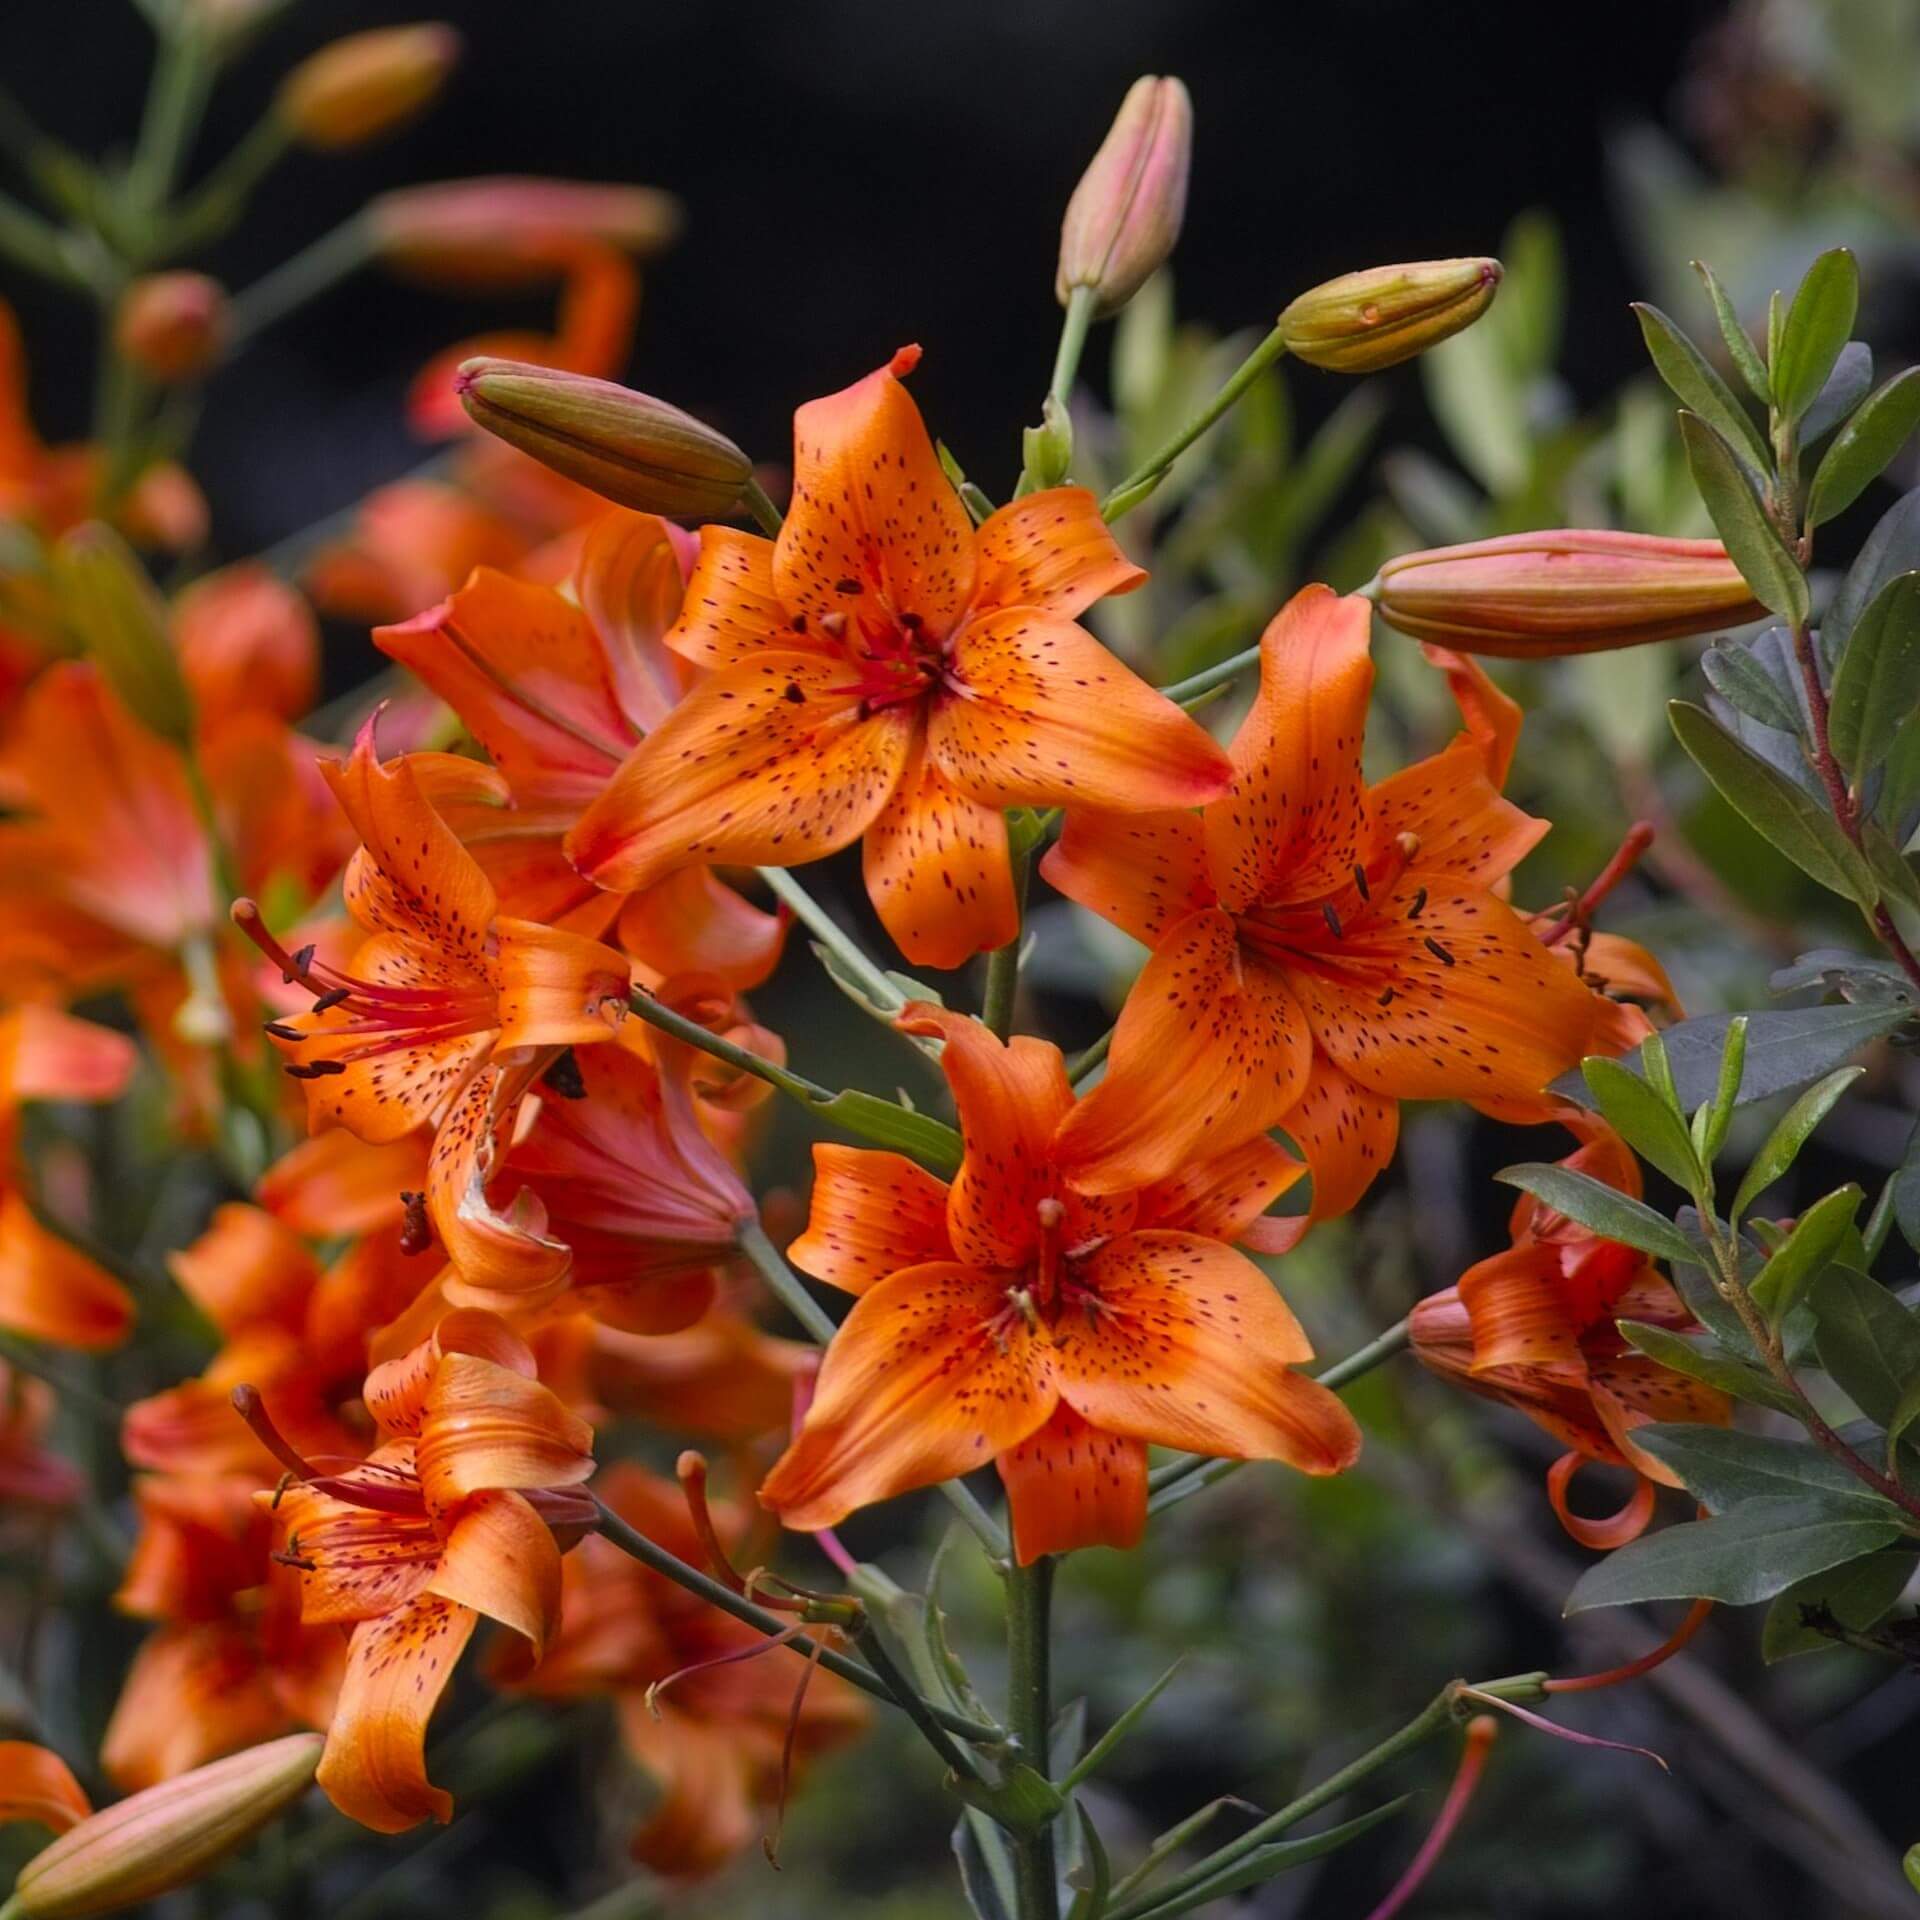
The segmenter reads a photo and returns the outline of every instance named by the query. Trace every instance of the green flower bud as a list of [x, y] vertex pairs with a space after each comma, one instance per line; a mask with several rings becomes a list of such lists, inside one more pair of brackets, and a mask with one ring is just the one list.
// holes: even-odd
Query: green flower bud
[[1504, 269], [1492, 258], [1463, 258], [1374, 268], [1335, 278], [1299, 296], [1280, 314], [1277, 327], [1290, 354], [1321, 369], [1347, 373], [1371, 373], [1415, 356], [1470, 326], [1490, 306]]

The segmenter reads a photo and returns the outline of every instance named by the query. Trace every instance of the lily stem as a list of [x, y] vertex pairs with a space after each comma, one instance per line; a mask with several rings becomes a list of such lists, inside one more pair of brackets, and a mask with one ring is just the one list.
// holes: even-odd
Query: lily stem
[[1018, 924], [1013, 940], [990, 953], [981, 1018], [984, 1025], [1004, 1042], [1011, 1034], [1017, 994], [1021, 952], [1025, 936], [1025, 907], [1031, 864], [1031, 849], [1013, 857], [1013, 878]]
[[1063, 411], [1068, 408], [1072, 390], [1095, 311], [1096, 289], [1085, 285], [1076, 285], [1069, 295], [1049, 386], [1049, 398]]
[[355, 214], [236, 295], [232, 303], [228, 355], [263, 331], [354, 273], [372, 257], [374, 244], [371, 222], [362, 214]]
[[756, 479], [749, 475], [742, 487], [741, 500], [767, 537], [777, 538], [783, 526], [783, 515], [778, 507], [767, 494]]
[[[1048, 1748], [1051, 1724], [1050, 1623], [1053, 1560], [1044, 1556], [1028, 1566], [1010, 1565], [1006, 1572], [1008, 1673], [1007, 1723], [1028, 1764], [1044, 1776], [1049, 1770]], [[1011, 1835], [1019, 1920], [1058, 1920], [1058, 1898], [1051, 1824], [1030, 1833]]]
[[861, 947], [851, 934], [839, 924], [787, 869], [764, 867], [757, 870], [767, 887], [842, 963], [876, 1004], [896, 1013], [907, 1004], [908, 996]]

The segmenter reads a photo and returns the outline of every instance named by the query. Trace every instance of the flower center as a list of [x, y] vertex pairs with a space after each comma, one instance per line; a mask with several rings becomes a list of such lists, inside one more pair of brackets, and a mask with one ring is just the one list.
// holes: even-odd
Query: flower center
[[[1401, 832], [1364, 864], [1354, 863], [1348, 883], [1310, 900], [1293, 898], [1279, 888], [1235, 917], [1240, 941], [1247, 950], [1279, 964], [1346, 965], [1353, 962], [1344, 950], [1357, 932], [1396, 909], [1390, 904], [1396, 885], [1420, 847], [1418, 836]], [[1426, 902], [1422, 888], [1398, 909], [1416, 921]]]

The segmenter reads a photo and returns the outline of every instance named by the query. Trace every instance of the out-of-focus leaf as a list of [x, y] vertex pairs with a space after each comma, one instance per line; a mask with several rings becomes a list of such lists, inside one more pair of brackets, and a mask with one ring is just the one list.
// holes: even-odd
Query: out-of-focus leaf
[[1848, 1087], [1862, 1077], [1865, 1068], [1852, 1066], [1836, 1070], [1803, 1093], [1779, 1120], [1750, 1163], [1735, 1195], [1729, 1217], [1737, 1222], [1755, 1198], [1791, 1167], [1807, 1140]]
[[1884, 955], [1860, 954], [1847, 949], [1822, 948], [1800, 955], [1792, 964], [1769, 975], [1769, 985], [1775, 993], [1785, 993], [1816, 987], [1841, 994], [1850, 1002], [1883, 1004], [1912, 1003], [1915, 989], [1897, 962]]
[[1494, 495], [1517, 491], [1525, 482], [1532, 459], [1532, 437], [1524, 382], [1506, 362], [1499, 337], [1483, 324], [1469, 328], [1421, 357], [1420, 366], [1429, 402], [1460, 462]]
[[1747, 1501], [1714, 1518], [1668, 1527], [1616, 1551], [1581, 1577], [1567, 1600], [1567, 1612], [1660, 1599], [1709, 1598], [1734, 1606], [1767, 1600], [1800, 1580], [1890, 1544], [1902, 1532], [1894, 1509], [1841, 1513], [1823, 1498], [1771, 1497]]
[[1884, 1430], [1895, 1418], [1907, 1386], [1920, 1374], [1920, 1321], [1884, 1287], [1862, 1271], [1833, 1263], [1816, 1280], [1808, 1298], [1816, 1316], [1815, 1348], [1821, 1365], [1867, 1418]]
[[1865, 1506], [1875, 1517], [1885, 1517], [1887, 1504], [1838, 1463], [1811, 1443], [1693, 1424], [1649, 1424], [1634, 1429], [1633, 1440], [1671, 1468], [1689, 1492], [1716, 1514], [1754, 1498], [1799, 1497], [1836, 1506], [1845, 1518], [1849, 1509]]
[[1859, 1186], [1851, 1184], [1822, 1197], [1799, 1216], [1783, 1243], [1770, 1255], [1752, 1285], [1753, 1298], [1772, 1321], [1778, 1322], [1796, 1305], [1811, 1282], [1829, 1261], [1839, 1256], [1857, 1215], [1863, 1195]]
[[1873, 360], [1870, 348], [1861, 341], [1849, 341], [1842, 349], [1826, 382], [1800, 424], [1800, 442], [1808, 447], [1834, 429], [1858, 407], [1872, 386]]
[[1920, 421], [1920, 368], [1908, 368], [1886, 383], [1863, 404], [1830, 445], [1820, 463], [1810, 487], [1806, 512], [1809, 525], [1821, 525], [1849, 507], [1893, 460]]
[[1745, 643], [1723, 640], [1712, 645], [1702, 657], [1701, 666], [1710, 685], [1724, 699], [1751, 718], [1788, 735], [1798, 735], [1801, 712], [1791, 694], [1780, 686]]
[[1886, 1548], [1811, 1577], [1783, 1591], [1771, 1604], [1762, 1629], [1761, 1652], [1766, 1663], [1838, 1646], [1841, 1642], [1805, 1623], [1803, 1615], [1808, 1610], [1828, 1614], [1841, 1628], [1862, 1633], [1877, 1625], [1898, 1602], [1918, 1563], [1912, 1554]]
[[1694, 1343], [1671, 1330], [1639, 1322], [1624, 1320], [1617, 1323], [1620, 1332], [1637, 1350], [1661, 1364], [1742, 1401], [1787, 1414], [1796, 1414], [1797, 1405], [1792, 1396], [1758, 1368]]
[[1064, 1908], [1067, 1920], [1100, 1920], [1107, 1908], [1112, 1886], [1111, 1866], [1105, 1846], [1084, 1806], [1076, 1803], [1073, 1809], [1081, 1859], [1063, 1875], [1065, 1891], [1072, 1898], [1057, 1903]]
[[1054, 1775], [1064, 1790], [1069, 1791], [1094, 1773], [1114, 1752], [1177, 1674], [1181, 1663], [1175, 1660], [1139, 1699], [1132, 1703], [1082, 1757], [1071, 1759], [1062, 1766], [1056, 1756]]
[[1692, 264], [1705, 285], [1730, 357], [1754, 398], [1766, 404], [1770, 397], [1770, 381], [1767, 369], [1731, 301], [1710, 268], [1699, 260]]
[[1647, 303], [1633, 304], [1655, 368], [1687, 412], [1696, 416], [1726, 443], [1749, 459], [1758, 470], [1765, 471], [1771, 462], [1766, 442], [1751, 413], [1735, 396], [1690, 338], [1661, 310]]
[[1893, 1177], [1893, 1203], [1896, 1222], [1909, 1247], [1920, 1250], [1920, 1124], [1916, 1126], [1908, 1141], [1902, 1163]]
[[1502, 1169], [1495, 1178], [1535, 1196], [1548, 1206], [1587, 1227], [1605, 1239], [1631, 1246], [1660, 1258], [1691, 1260], [1695, 1250], [1671, 1221], [1639, 1201], [1582, 1173], [1551, 1163], [1523, 1163]]
[[1885, 757], [1901, 724], [1920, 706], [1920, 572], [1907, 572], [1893, 577], [1866, 607], [1838, 659], [1831, 686], [1830, 740], [1843, 767], [1858, 779], [1873, 771]]
[[1840, 657], [1861, 615], [1887, 582], [1899, 574], [1920, 569], [1920, 487], [1901, 496], [1878, 521], [1835, 592], [1822, 624], [1821, 641], [1824, 656], [1830, 664]]
[[1766, 515], [1750, 481], [1726, 440], [1697, 415], [1684, 411], [1678, 416], [1690, 470], [1726, 550], [1759, 601], [1797, 627], [1809, 617], [1809, 590], [1804, 573]]
[[964, 1809], [953, 1831], [951, 1845], [957, 1861], [963, 1894], [976, 1920], [1017, 1920], [1018, 1896], [1014, 1862], [1007, 1834], [985, 1815], [972, 1807]]
[[1769, 843], [1826, 888], [1870, 909], [1880, 896], [1870, 868], [1822, 802], [1739, 743], [1705, 709], [1677, 700], [1669, 708], [1674, 730], [1682, 745], [1725, 798]]
[[1782, 329], [1779, 350], [1770, 366], [1775, 405], [1790, 421], [1801, 421], [1825, 386], [1850, 335], [1858, 308], [1858, 268], [1851, 251], [1836, 247], [1816, 257], [1795, 294]]

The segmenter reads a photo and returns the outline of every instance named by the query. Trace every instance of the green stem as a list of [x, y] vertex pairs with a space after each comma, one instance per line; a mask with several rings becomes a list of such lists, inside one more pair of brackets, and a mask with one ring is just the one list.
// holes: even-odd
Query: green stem
[[886, 1649], [881, 1635], [873, 1629], [872, 1617], [862, 1610], [859, 1626], [853, 1630], [854, 1640], [896, 1703], [905, 1711], [950, 1769], [961, 1778], [983, 1779], [983, 1769], [974, 1757], [959, 1747]]
[[183, 14], [183, 23], [162, 34], [137, 145], [126, 179], [127, 206], [136, 219], [156, 214], [170, 196], [200, 122], [213, 77], [214, 65], [209, 38]]
[[1011, 1033], [1017, 995], [1022, 946], [1025, 935], [1024, 917], [1031, 862], [1030, 849], [1013, 857], [1013, 877], [1018, 923], [1014, 938], [989, 956], [981, 1019], [990, 1031], [1004, 1041]]
[[782, 513], [753, 476], [749, 475], [742, 488], [741, 499], [766, 535], [777, 538], [784, 524]]
[[68, 259], [59, 230], [11, 197], [0, 193], [0, 254], [23, 268], [65, 285], [84, 288], [90, 285], [89, 278]]
[[1072, 1061], [1068, 1068], [1068, 1078], [1071, 1085], [1078, 1086], [1107, 1059], [1114, 1036], [1111, 1028]]
[[1062, 411], [1070, 405], [1071, 393], [1095, 311], [1096, 291], [1091, 287], [1077, 284], [1071, 291], [1065, 313], [1049, 386], [1049, 396]]
[[[1006, 1575], [1006, 1620], [1008, 1659], [1008, 1725], [1028, 1765], [1044, 1776], [1049, 1772], [1049, 1742], [1051, 1726], [1050, 1618], [1053, 1560], [1044, 1556], [1029, 1566], [1010, 1565]], [[1010, 1834], [1014, 1857], [1019, 1920], [1059, 1920], [1052, 1826], [1046, 1825], [1029, 1834]]]
[[351, 217], [235, 296], [232, 304], [229, 353], [352, 274], [374, 255], [373, 227], [362, 213]]
[[757, 869], [763, 881], [823, 945], [830, 949], [878, 1006], [896, 1013], [908, 1003], [908, 996], [786, 869], [766, 867]]
[[[1325, 1781], [1159, 1887], [1111, 1911], [1105, 1920], [1142, 1920], [1199, 1887], [1343, 1795], [1377, 1771], [1438, 1734], [1456, 1719], [1458, 1698], [1467, 1683], [1456, 1681], [1443, 1688], [1415, 1718]], [[1476, 1690], [1503, 1698], [1536, 1699], [1544, 1697], [1541, 1674], [1494, 1681]]]
[[115, 1434], [119, 1432], [125, 1411], [121, 1406], [89, 1385], [71, 1376], [41, 1353], [30, 1340], [0, 1330], [0, 1361], [49, 1385], [68, 1403], [92, 1417]]
[[1215, 665], [1162, 689], [1164, 696], [1176, 704], [1184, 706], [1195, 703], [1235, 678], [1250, 667], [1258, 667], [1262, 650], [1256, 645]]
[[1107, 494], [1100, 507], [1104, 518], [1111, 524], [1144, 500], [1158, 487], [1175, 460], [1220, 419], [1262, 374], [1286, 352], [1285, 344], [1277, 327], [1257, 345], [1218, 392], [1186, 424]]
[[[769, 1637], [784, 1633], [792, 1623], [682, 1560], [622, 1519], [595, 1497], [600, 1516], [597, 1531], [613, 1545], [676, 1584]], [[819, 1665], [871, 1696], [899, 1706], [897, 1696], [875, 1672], [824, 1647], [819, 1652]], [[1007, 1730], [968, 1719], [921, 1698], [920, 1705], [926, 1715], [948, 1731], [976, 1743], [996, 1745], [1006, 1742]], [[816, 1642], [802, 1634], [784, 1644], [803, 1657], [813, 1655]]]
[[255, 190], [289, 149], [290, 139], [284, 119], [275, 111], [263, 115], [174, 214], [163, 233], [164, 251], [175, 256], [196, 251], [225, 233], [238, 219]]

